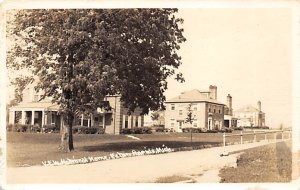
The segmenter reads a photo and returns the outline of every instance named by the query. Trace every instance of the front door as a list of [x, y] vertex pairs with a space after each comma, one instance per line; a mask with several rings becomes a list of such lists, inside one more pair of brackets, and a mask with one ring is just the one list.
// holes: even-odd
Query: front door
[[180, 132], [182, 132], [183, 121], [178, 121], [177, 131]]
[[212, 130], [212, 118], [208, 118], [208, 129], [211, 130]]

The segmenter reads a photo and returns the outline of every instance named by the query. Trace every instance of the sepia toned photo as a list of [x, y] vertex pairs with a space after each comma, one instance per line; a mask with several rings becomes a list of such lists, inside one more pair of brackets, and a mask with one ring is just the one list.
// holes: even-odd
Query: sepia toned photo
[[281, 183], [295, 188], [300, 183], [299, 172], [299, 122], [295, 116], [299, 110], [295, 101], [299, 95], [295, 68], [299, 68], [298, 52], [299, 8], [298, 2], [282, 3], [272, 1], [264, 4], [237, 4], [233, 6], [224, 2], [211, 4], [191, 3], [145, 7], [137, 5], [122, 7], [116, 6], [52, 7], [42, 6], [37, 8], [10, 6], [4, 7], [5, 21], [6, 96], [5, 100], [6, 110], [1, 119], [5, 124], [4, 151], [0, 152], [6, 159], [5, 186], [39, 184], [146, 184], [192, 183], [196, 185], [210, 183]]

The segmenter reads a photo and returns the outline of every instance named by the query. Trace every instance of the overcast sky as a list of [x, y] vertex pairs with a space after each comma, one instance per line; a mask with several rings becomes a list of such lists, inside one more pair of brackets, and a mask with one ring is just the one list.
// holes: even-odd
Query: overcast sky
[[183, 64], [179, 69], [184, 75], [186, 82], [182, 84], [176, 82], [172, 79], [169, 80], [169, 88], [166, 92], [167, 99], [171, 98], [178, 95], [183, 91], [195, 89], [206, 90], [210, 84], [218, 86], [218, 100], [226, 104], [226, 94], [231, 94], [233, 101], [233, 108], [236, 109], [246, 105], [251, 105], [256, 106], [258, 100], [262, 101], [262, 109], [266, 114], [266, 125], [273, 127], [277, 127], [282, 123], [286, 126], [291, 126], [291, 107], [292, 79], [291, 75], [292, 57], [292, 19], [291, 9], [275, 8], [217, 8], [193, 9], [190, 8], [186, 9], [179, 9], [178, 16], [184, 19], [184, 34], [187, 40], [181, 47], [179, 53], [182, 57]]
[[218, 100], [226, 104], [226, 95], [230, 93], [233, 98], [233, 108], [236, 109], [246, 105], [251, 105], [256, 106], [259, 99], [262, 103], [262, 109], [266, 114], [266, 125], [273, 127], [277, 127], [282, 123], [287, 126], [291, 126], [291, 107], [292, 79], [291, 75], [292, 57], [291, 13], [290, 9], [267, 8], [240, 9], [179, 9], [179, 16], [184, 19], [184, 34], [187, 40], [183, 45], [179, 53], [182, 57], [183, 64], [179, 69], [184, 75], [186, 82], [181, 84], [171, 80], [166, 95], [168, 99], [178, 95], [182, 91], [194, 89], [207, 89], [210, 84], [218, 86]]

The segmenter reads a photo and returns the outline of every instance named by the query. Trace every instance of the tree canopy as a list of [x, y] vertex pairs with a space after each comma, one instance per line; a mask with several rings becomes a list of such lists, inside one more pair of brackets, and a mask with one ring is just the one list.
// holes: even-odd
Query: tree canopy
[[[14, 26], [11, 30], [13, 35], [22, 40], [23, 43], [14, 43], [12, 50], [8, 54], [8, 69], [27, 69], [32, 72], [32, 76], [38, 77], [36, 90], [43, 90], [44, 97], [48, 96], [52, 97], [54, 102], [60, 105], [61, 112], [72, 119], [75, 112], [90, 112], [102, 106], [102, 101], [105, 96], [119, 94], [124, 105], [132, 112], [139, 106], [145, 114], [150, 110], [157, 110], [163, 108], [165, 99], [164, 93], [167, 88], [167, 78], [174, 75], [176, 80], [183, 82], [184, 80], [181, 73], [176, 73], [176, 69], [181, 65], [181, 58], [177, 53], [185, 39], [181, 25], [184, 19], [176, 18], [177, 9], [49, 9], [37, 9], [33, 10], [20, 10], [14, 16]], [[18, 81], [22, 83], [33, 81], [28, 79]]]

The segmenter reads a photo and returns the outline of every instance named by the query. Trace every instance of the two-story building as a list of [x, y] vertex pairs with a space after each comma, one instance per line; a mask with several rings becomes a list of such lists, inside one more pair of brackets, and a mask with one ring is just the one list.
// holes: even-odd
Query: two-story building
[[[23, 101], [16, 106], [11, 107], [9, 110], [9, 124], [14, 124], [18, 123], [20, 124], [37, 125], [41, 127], [45, 125], [55, 125], [61, 127], [63, 126], [63, 121], [62, 117], [59, 113], [60, 107], [56, 104], [51, 103], [51, 97], [47, 97], [40, 101], [42, 96], [42, 92], [37, 93], [34, 89], [34, 83], [26, 87], [23, 93]], [[91, 127], [98, 127], [105, 128], [105, 132], [111, 134], [119, 134], [122, 128], [128, 128], [139, 127], [143, 126], [144, 118], [141, 114], [141, 110], [137, 109], [135, 112], [130, 115], [127, 114], [128, 109], [124, 107], [120, 99], [121, 97], [117, 95], [113, 96], [106, 96], [104, 101], [107, 101], [112, 110], [108, 111], [104, 111], [100, 109], [96, 110], [90, 115], [81, 115], [77, 116], [74, 120], [74, 125], [77, 125]]]
[[234, 112], [234, 116], [238, 119], [237, 124], [238, 127], [261, 127], [265, 126], [265, 113], [261, 111], [261, 103], [259, 100], [257, 103], [257, 107], [250, 105], [245, 106], [239, 109]]
[[[175, 130], [177, 132], [182, 132], [182, 128], [190, 127], [197, 128], [205, 128], [209, 130], [216, 129], [221, 129], [224, 125], [224, 111], [225, 105], [217, 100], [217, 87], [210, 85], [208, 91], [202, 91], [195, 89], [187, 92], [183, 92], [178, 96], [168, 100], [165, 102], [166, 106], [165, 115], [165, 127], [171, 129]], [[185, 122], [187, 117], [188, 109], [189, 105], [191, 105], [192, 114], [194, 119], [192, 125], [186, 122]]]

